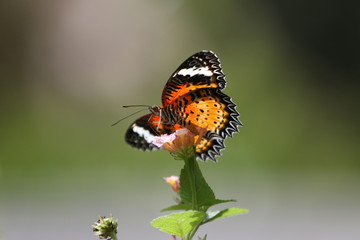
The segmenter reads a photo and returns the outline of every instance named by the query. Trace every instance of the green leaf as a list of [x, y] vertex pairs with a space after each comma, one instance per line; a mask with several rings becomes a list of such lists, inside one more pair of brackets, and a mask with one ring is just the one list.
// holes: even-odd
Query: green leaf
[[167, 208], [161, 210], [161, 212], [167, 211], [178, 210], [191, 210], [191, 205], [189, 204], [176, 204], [178, 205], [173, 205]]
[[204, 212], [194, 211], [188, 211], [184, 212], [176, 213], [164, 216], [154, 219], [151, 223], [152, 227], [159, 228], [159, 230], [169, 234], [178, 236], [183, 238], [199, 225], [206, 217], [206, 215]]
[[[199, 168], [197, 161], [195, 160], [185, 161], [185, 167], [181, 170], [180, 179], [180, 196], [183, 202], [187, 204], [192, 204], [193, 198], [193, 193], [196, 194], [197, 207], [206, 206], [210, 206], [214, 204], [216, 200], [214, 194], [212, 190], [205, 180]], [[193, 179], [194, 183], [193, 187], [196, 188], [192, 192], [191, 178]]]
[[248, 210], [247, 209], [235, 208], [229, 208], [221, 211], [208, 211], [207, 213], [207, 217], [203, 224], [208, 222], [220, 219], [227, 217], [230, 217], [235, 215], [244, 214], [248, 212]]
[[231, 202], [235, 202], [237, 201], [233, 199], [227, 200], [215, 199], [215, 200], [212, 205], [213, 205], [224, 203]]

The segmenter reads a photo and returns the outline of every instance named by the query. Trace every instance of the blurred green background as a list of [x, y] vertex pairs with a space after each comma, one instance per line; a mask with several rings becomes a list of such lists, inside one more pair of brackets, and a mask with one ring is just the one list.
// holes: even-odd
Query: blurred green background
[[251, 209], [249, 214], [209, 224], [199, 231], [201, 235], [208, 233], [208, 239], [294, 240], [313, 239], [360, 239], [360, 231], [359, 96], [360, 23], [355, 1], [235, 1], [187, 1], [183, 0], [131, 1], [4, 1], [0, 3], [0, 112], [0, 239], [97, 239], [91, 232], [91, 225], [99, 216], [112, 214], [119, 219], [119, 239], [171, 239], [166, 235], [151, 227], [149, 221], [160, 215], [159, 210], [172, 204], [174, 195], [161, 177], [178, 174], [183, 164], [172, 159], [166, 151], [142, 152], [128, 147], [123, 140], [126, 129], [136, 117], [132, 117], [112, 128], [111, 123], [133, 112], [129, 109], [121, 109], [122, 104], [159, 104], [162, 88], [170, 75], [180, 63], [192, 54], [203, 49], [213, 50], [220, 58], [228, 83], [226, 91], [237, 105], [244, 125], [239, 134], [226, 141], [227, 147], [218, 163], [207, 162], [200, 165], [207, 180], [219, 198], [235, 198], [239, 202], [233, 205]]

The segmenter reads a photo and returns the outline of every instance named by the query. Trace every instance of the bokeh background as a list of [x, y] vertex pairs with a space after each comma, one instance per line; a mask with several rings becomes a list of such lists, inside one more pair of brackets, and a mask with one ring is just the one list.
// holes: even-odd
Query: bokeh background
[[166, 151], [140, 152], [127, 146], [122, 137], [136, 115], [112, 128], [111, 123], [132, 113], [134, 109], [121, 109], [122, 104], [159, 104], [161, 91], [168, 78], [181, 62], [195, 52], [205, 49], [213, 50], [220, 57], [228, 82], [226, 92], [238, 106], [244, 126], [239, 134], [226, 141], [227, 147], [218, 163], [207, 162], [200, 165], [207, 180], [220, 199], [236, 198], [238, 202], [222, 206], [236, 206], [250, 209], [250, 213], [208, 224], [199, 231], [200, 236], [208, 232], [208, 239], [287, 240], [320, 239], [335, 240], [360, 240], [359, 87], [360, 32], [359, 13], [354, 1], [267, 1], [263, 0], [247, 1], [124, 0], [120, 1], [111, 0], [35, 1], [1, 1], [0, 6], [0, 118], [0, 239], [9, 240], [28, 239], [96, 239], [91, 230], [91, 225], [99, 216], [112, 214], [120, 220], [119, 239], [171, 239], [167, 235], [151, 227], [149, 221], [162, 214], [158, 210], [173, 204], [174, 195], [161, 177], [178, 174], [183, 163], [173, 160]]

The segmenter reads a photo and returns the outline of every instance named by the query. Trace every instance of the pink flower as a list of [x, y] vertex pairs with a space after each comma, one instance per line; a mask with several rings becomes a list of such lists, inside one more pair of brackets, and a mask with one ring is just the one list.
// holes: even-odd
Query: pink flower
[[170, 135], [166, 134], [159, 136], [155, 137], [152, 143], [162, 149], [166, 149], [173, 155], [175, 159], [180, 160], [184, 160], [184, 156], [196, 156], [195, 148], [200, 142], [203, 136], [207, 130], [206, 128], [194, 127], [194, 131], [196, 134], [192, 132], [186, 128], [179, 129]]
[[164, 180], [170, 185], [174, 192], [178, 193], [180, 189], [180, 180], [179, 176], [171, 176], [169, 177], [164, 177]]
[[157, 147], [162, 148], [164, 144], [165, 143], [173, 141], [176, 137], [176, 132], [175, 132], [171, 134], [170, 135], [166, 134], [159, 136], [155, 136], [153, 142], [151, 143], [157, 146]]

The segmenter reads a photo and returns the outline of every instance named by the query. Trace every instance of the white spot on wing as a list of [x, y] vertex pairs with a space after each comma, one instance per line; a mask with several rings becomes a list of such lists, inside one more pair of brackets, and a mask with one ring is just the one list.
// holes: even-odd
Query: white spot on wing
[[150, 133], [150, 131], [145, 129], [145, 128], [137, 126], [136, 124], [133, 124], [133, 128], [132, 130], [140, 136], [144, 138], [148, 143], [152, 143], [154, 139], [154, 135]]
[[210, 71], [208, 67], [204, 67], [196, 68], [198, 67], [193, 67], [191, 68], [185, 68], [178, 71], [175, 75], [175, 76], [178, 75], [186, 76], [189, 75], [191, 77], [196, 75], [200, 75], [211, 76], [213, 75], [212, 71]]

